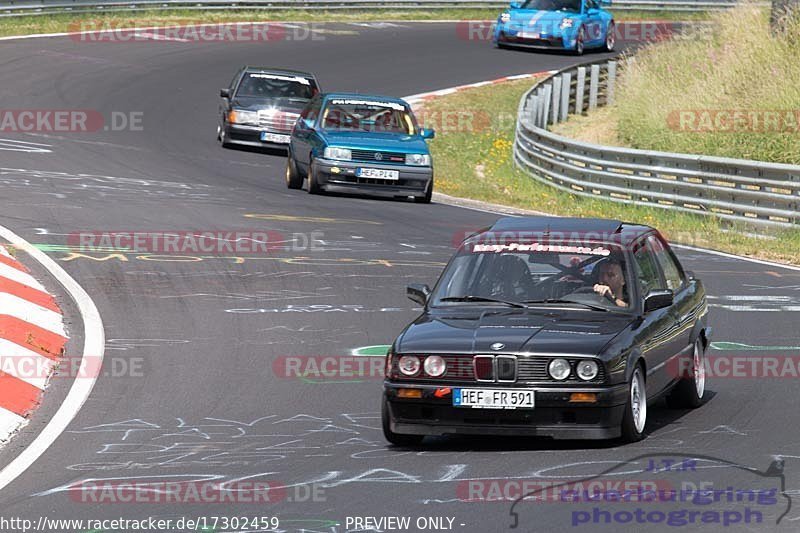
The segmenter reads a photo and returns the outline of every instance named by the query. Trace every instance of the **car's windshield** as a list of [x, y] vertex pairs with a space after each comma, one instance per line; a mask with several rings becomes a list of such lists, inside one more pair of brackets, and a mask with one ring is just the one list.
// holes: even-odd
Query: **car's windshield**
[[286, 98], [309, 99], [314, 95], [315, 87], [311, 80], [298, 76], [261, 73], [246, 73], [236, 92], [236, 97], [279, 98]]
[[549, 305], [571, 303], [605, 307], [611, 310], [630, 308], [629, 273], [621, 248], [614, 243], [564, 241], [526, 242], [506, 241], [502, 242], [470, 241], [462, 246], [443, 274], [432, 296], [431, 305], [487, 305], [486, 299], [502, 300], [507, 302]]
[[323, 112], [322, 128], [326, 130], [379, 132], [398, 133], [410, 135], [414, 134], [416, 130], [416, 123], [413, 116], [405, 105], [396, 102], [365, 99], [361, 100], [348, 98], [346, 99], [330, 99]]
[[579, 13], [581, 9], [581, 0], [529, 0], [522, 5], [522, 9], [526, 9], [548, 11], [563, 11]]

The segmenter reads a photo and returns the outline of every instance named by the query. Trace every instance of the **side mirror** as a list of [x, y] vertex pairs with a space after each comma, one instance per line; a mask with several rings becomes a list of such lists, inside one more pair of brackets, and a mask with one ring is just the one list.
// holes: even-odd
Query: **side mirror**
[[230, 90], [228, 89], [220, 89], [220, 97], [226, 98], [230, 98]]
[[430, 295], [430, 289], [427, 285], [423, 284], [409, 284], [406, 289], [406, 293], [408, 298], [413, 301], [423, 306], [427, 304], [428, 299]]
[[651, 311], [668, 307], [672, 305], [674, 296], [672, 291], [667, 289], [668, 290], [651, 290], [644, 299], [644, 312], [647, 313]]
[[520, 9], [522, 6], [522, 2], [520, 2], [514, 1], [509, 4], [510, 9]]
[[433, 139], [435, 136], [435, 132], [433, 129], [425, 128], [421, 128], [419, 133], [421, 138], [426, 139]]

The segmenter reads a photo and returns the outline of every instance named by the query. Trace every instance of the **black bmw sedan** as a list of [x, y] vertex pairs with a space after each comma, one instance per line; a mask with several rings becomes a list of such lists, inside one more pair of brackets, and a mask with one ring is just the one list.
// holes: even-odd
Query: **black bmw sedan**
[[247, 66], [239, 69], [228, 87], [220, 90], [219, 114], [217, 137], [223, 147], [235, 145], [263, 148], [287, 148], [293, 128], [302, 111], [311, 98], [319, 92], [318, 82], [312, 74], [305, 72]]
[[684, 270], [662, 235], [651, 227], [601, 219], [524, 217], [499, 219], [493, 226], [466, 238], [450, 261], [433, 290], [424, 285], [409, 285], [407, 296], [425, 307], [423, 313], [400, 333], [387, 355], [382, 411], [383, 432], [388, 441], [397, 445], [419, 444], [425, 435], [461, 434], [545, 436], [564, 439], [581, 438], [639, 440], [645, 435], [648, 405], [663, 395], [672, 406], [699, 407], [705, 396], [704, 356], [712, 329], [707, 326], [707, 305], [703, 283]]

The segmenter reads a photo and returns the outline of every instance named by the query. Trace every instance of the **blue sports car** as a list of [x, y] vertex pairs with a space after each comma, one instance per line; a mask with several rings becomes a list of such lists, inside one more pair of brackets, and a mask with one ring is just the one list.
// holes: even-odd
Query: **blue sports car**
[[517, 47], [541, 49], [560, 49], [573, 51], [576, 55], [581, 55], [585, 49], [596, 48], [612, 51], [616, 43], [615, 26], [612, 14], [602, 9], [599, 4], [610, 5], [610, 0], [600, 0], [600, 4], [595, 0], [528, 0], [522, 3], [512, 2], [509, 8], [499, 16], [493, 35], [493, 41], [498, 48]]
[[316, 194], [322, 191], [359, 192], [395, 197], [413, 197], [417, 203], [430, 203], [433, 187], [433, 168], [427, 141], [435, 135], [432, 129], [420, 128], [408, 103], [397, 98], [349, 93], [327, 93], [314, 96], [299, 117], [291, 134], [285, 179], [288, 189], [300, 189], [307, 177], [309, 193]]

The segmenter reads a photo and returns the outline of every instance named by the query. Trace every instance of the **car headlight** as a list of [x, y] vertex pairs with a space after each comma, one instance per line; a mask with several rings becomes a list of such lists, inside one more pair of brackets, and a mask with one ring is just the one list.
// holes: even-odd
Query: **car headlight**
[[573, 27], [574, 20], [572, 19], [566, 18], [561, 21], [560, 28], [563, 29], [569, 28]]
[[325, 147], [323, 156], [328, 159], [345, 160], [352, 160], [352, 153], [350, 149], [341, 148], [335, 147]]
[[576, 368], [576, 372], [579, 378], [585, 381], [589, 381], [597, 377], [599, 370], [598, 364], [592, 360], [584, 360], [577, 363]]
[[507, 23], [510, 21], [511, 17], [509, 13], [508, 13], [505, 12], [500, 15], [499, 19], [501, 23]]
[[238, 124], [253, 125], [259, 125], [259, 120], [258, 113], [254, 111], [240, 110], [235, 109], [230, 111], [229, 116], [229, 122]]
[[401, 373], [408, 376], [413, 376], [417, 374], [420, 369], [420, 361], [418, 357], [405, 355], [399, 358], [398, 363], [398, 367]]
[[446, 369], [446, 364], [445, 360], [441, 357], [436, 355], [426, 357], [424, 364], [424, 369], [426, 374], [433, 377], [437, 377], [441, 376], [445, 373]]
[[567, 379], [570, 373], [571, 369], [569, 362], [567, 360], [559, 358], [560, 359], [554, 359], [549, 363], [548, 368], [548, 372], [552, 378], [561, 381]]
[[430, 166], [431, 159], [430, 155], [424, 154], [406, 154], [405, 161], [405, 165], [424, 166]]

